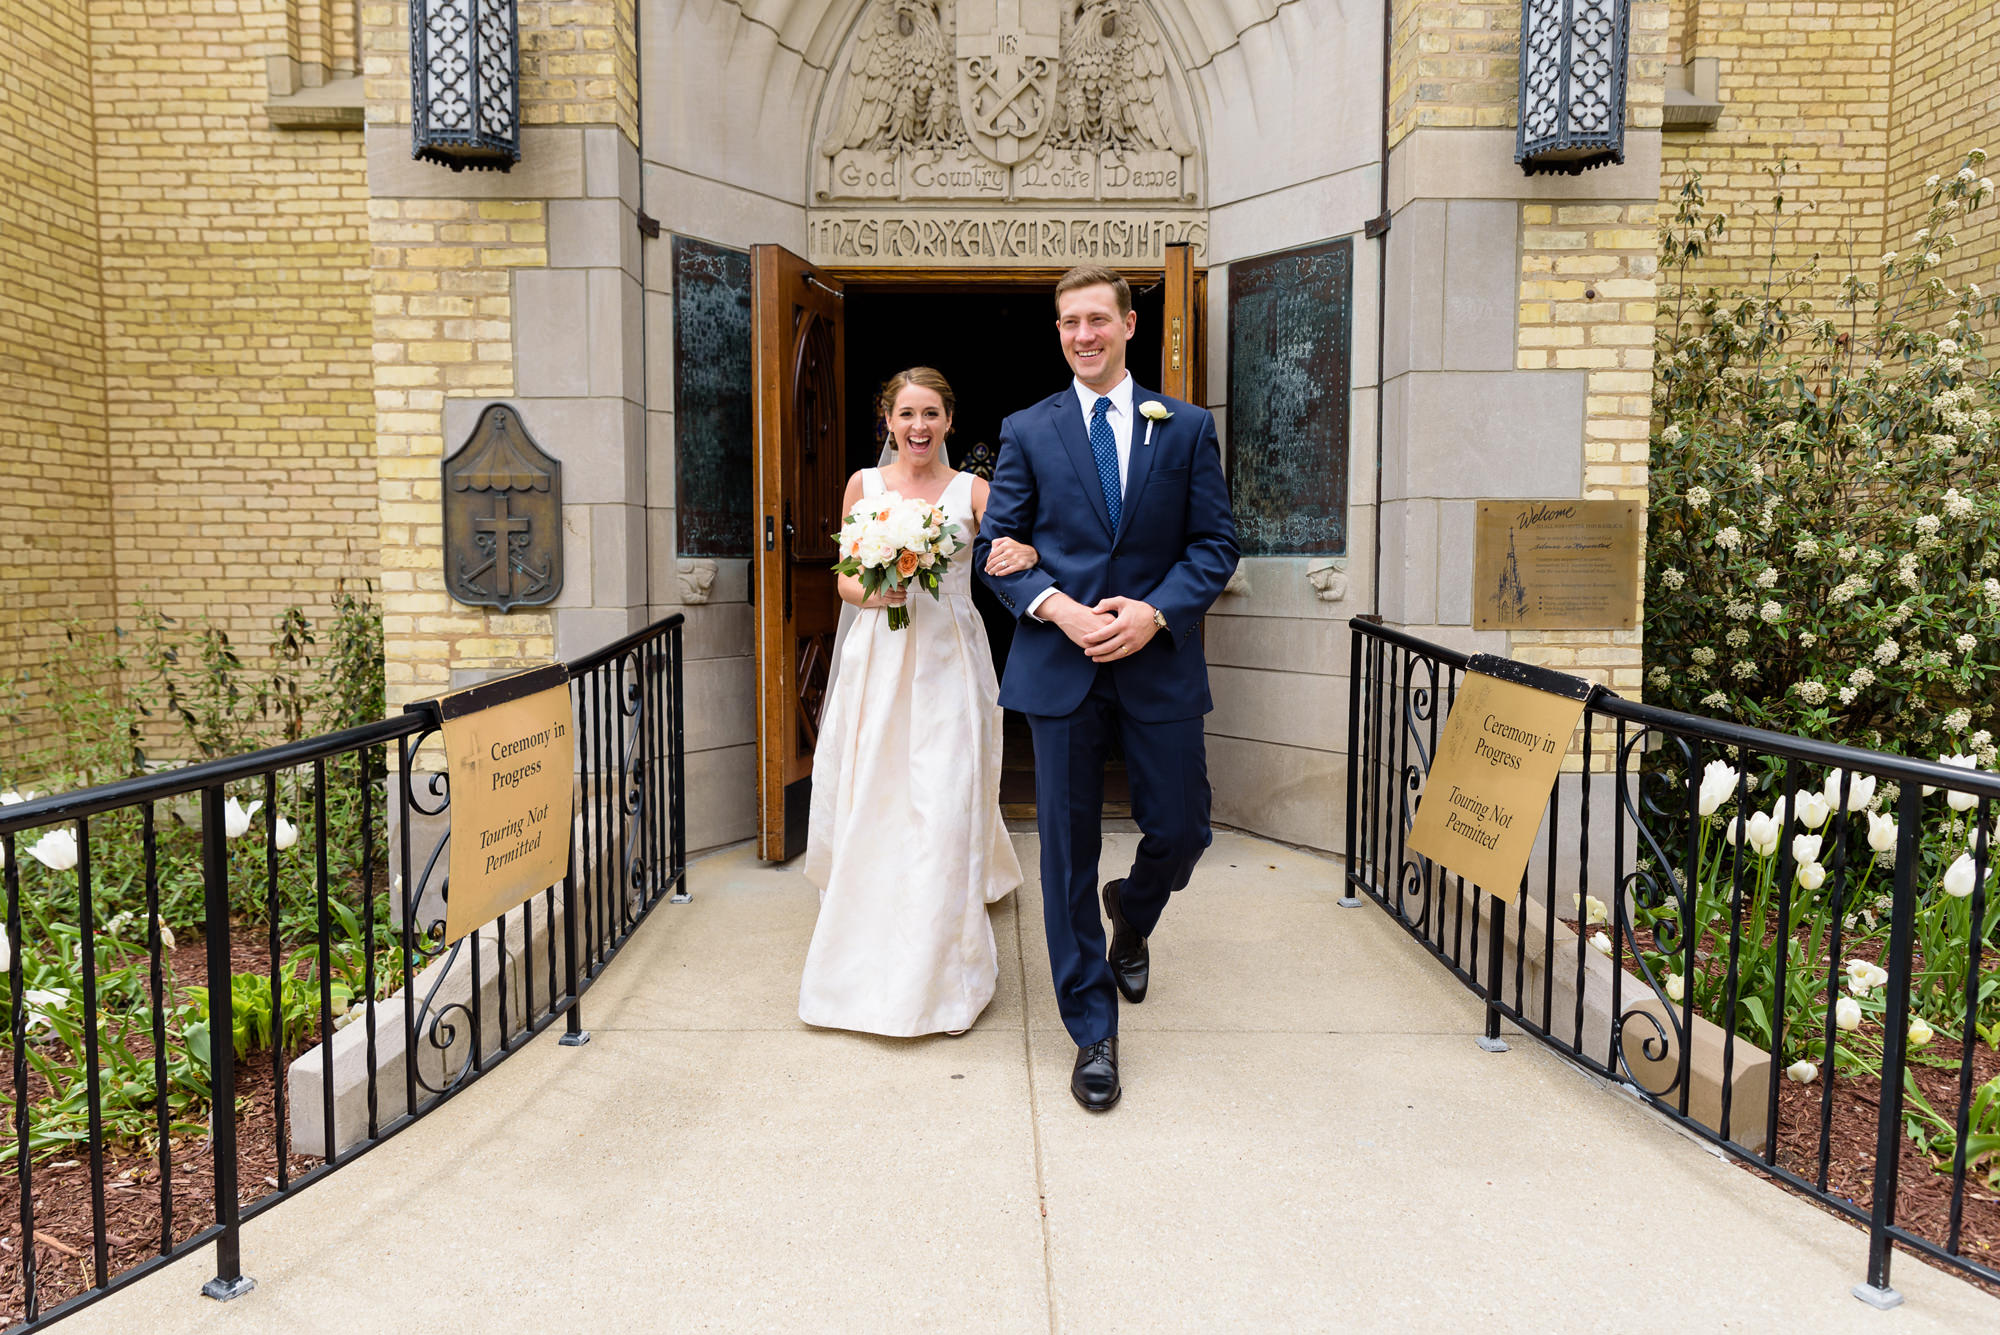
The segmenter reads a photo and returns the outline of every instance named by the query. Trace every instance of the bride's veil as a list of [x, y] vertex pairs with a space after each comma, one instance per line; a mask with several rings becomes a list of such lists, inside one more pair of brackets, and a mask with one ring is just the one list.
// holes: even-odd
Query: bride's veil
[[[858, 616], [858, 608], [842, 599], [834, 642], [830, 652], [827, 685], [821, 701], [822, 719], [833, 698], [846, 639]], [[892, 437], [886, 436], [876, 465], [878, 469], [886, 467], [894, 461], [896, 453]], [[953, 466], [948, 441], [942, 448], [942, 461], [948, 469]]]

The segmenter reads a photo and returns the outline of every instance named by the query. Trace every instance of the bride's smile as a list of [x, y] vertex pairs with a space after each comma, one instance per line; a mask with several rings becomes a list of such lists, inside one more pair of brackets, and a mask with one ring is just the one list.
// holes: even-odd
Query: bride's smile
[[913, 475], [926, 475], [942, 458], [942, 450], [950, 428], [951, 419], [940, 395], [932, 389], [919, 385], [910, 385], [901, 390], [888, 417], [888, 427], [897, 449], [898, 462]]

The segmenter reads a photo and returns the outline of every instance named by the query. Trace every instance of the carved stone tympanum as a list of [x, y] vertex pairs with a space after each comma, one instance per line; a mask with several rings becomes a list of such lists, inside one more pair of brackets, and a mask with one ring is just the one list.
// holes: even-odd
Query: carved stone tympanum
[[872, 0], [819, 148], [815, 193], [817, 201], [1059, 201], [1192, 203], [1196, 198], [1190, 170], [1195, 149], [1176, 104], [1168, 47], [1141, 0]]

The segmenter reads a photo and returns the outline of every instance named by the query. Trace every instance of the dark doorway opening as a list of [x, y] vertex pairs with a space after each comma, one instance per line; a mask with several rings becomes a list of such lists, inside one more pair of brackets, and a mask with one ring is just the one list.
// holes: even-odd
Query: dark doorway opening
[[[1067, 386], [1072, 378], [1059, 344], [1049, 281], [1015, 286], [873, 288], [850, 281], [845, 299], [847, 439], [849, 472], [876, 465], [884, 437], [876, 406], [880, 387], [893, 374], [912, 365], [932, 365], [951, 383], [957, 401], [951, 445], [952, 464], [987, 476], [997, 455], [1001, 420]], [[1001, 801], [1008, 819], [1031, 818], [1035, 809], [1032, 743], [1024, 717], [1010, 710], [1006, 719]], [[1134, 293], [1139, 323], [1127, 360], [1141, 386], [1157, 388], [1161, 363], [1162, 287], [1156, 283]], [[1003, 673], [1015, 623], [977, 578], [973, 594], [985, 624], [997, 671]], [[1129, 795], [1122, 758], [1114, 756], [1105, 778], [1105, 813], [1115, 819], [1129, 816]]]

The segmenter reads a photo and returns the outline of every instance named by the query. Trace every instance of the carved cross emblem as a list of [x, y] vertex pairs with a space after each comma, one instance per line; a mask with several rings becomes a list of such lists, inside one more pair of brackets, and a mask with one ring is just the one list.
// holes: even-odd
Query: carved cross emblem
[[544, 604], [556, 597], [562, 586], [560, 522], [560, 464], [535, 446], [511, 408], [497, 404], [486, 409], [465, 446], [444, 462], [444, 537], [447, 586], [453, 598], [468, 605], [494, 607], [501, 611]]
[[1061, 12], [1058, 0], [959, 0], [955, 45], [959, 107], [966, 131], [980, 153], [1002, 166], [1011, 166], [1035, 153], [1047, 131], [1054, 102], [1061, 50]]

